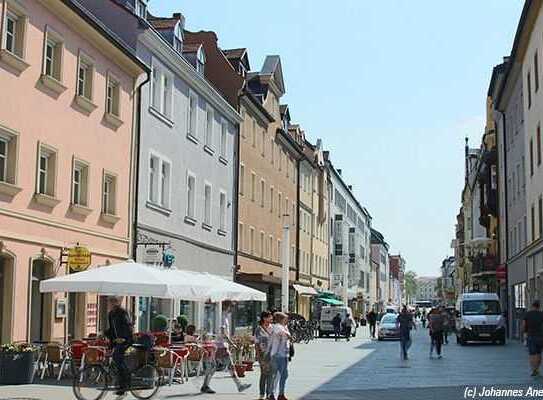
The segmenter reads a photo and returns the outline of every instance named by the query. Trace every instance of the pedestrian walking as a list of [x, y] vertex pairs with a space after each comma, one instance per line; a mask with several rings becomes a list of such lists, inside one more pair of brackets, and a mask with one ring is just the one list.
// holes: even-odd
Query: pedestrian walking
[[124, 396], [130, 385], [130, 372], [125, 360], [125, 351], [129, 348], [133, 341], [133, 325], [127, 312], [121, 305], [121, 299], [114, 296], [109, 298], [111, 309], [108, 315], [108, 319], [109, 327], [105, 333], [110, 340], [113, 349], [112, 358], [118, 370], [119, 376], [119, 388], [115, 395]]
[[372, 338], [375, 338], [375, 334], [376, 326], [377, 316], [374, 310], [373, 309], [369, 311], [367, 315], [367, 319], [369, 326], [370, 330], [370, 334]]
[[541, 355], [543, 348], [543, 313], [540, 309], [540, 304], [539, 300], [535, 300], [532, 304], [531, 310], [525, 314], [522, 325], [523, 331], [526, 335], [527, 339], [527, 344], [529, 355], [529, 360], [532, 371], [531, 376], [539, 376], [539, 368], [541, 364]]
[[430, 354], [430, 358], [433, 358], [433, 351], [435, 347], [435, 349], [439, 360], [442, 358], [442, 352], [443, 330], [443, 317], [440, 311], [436, 307], [430, 311], [428, 316], [429, 330], [431, 341]]
[[443, 344], [448, 344], [448, 337], [450, 330], [450, 326], [449, 315], [445, 308], [441, 306], [441, 314], [443, 318]]
[[351, 334], [353, 322], [351, 315], [347, 313], [344, 321], [343, 322], [346, 341], [350, 341]]
[[400, 334], [401, 354], [403, 360], [408, 360], [408, 351], [411, 345], [411, 341], [410, 332], [415, 326], [413, 319], [413, 315], [409, 312], [405, 304], [402, 309], [400, 314], [398, 315], [396, 323], [399, 328]]
[[287, 400], [285, 393], [286, 382], [288, 377], [288, 365], [290, 354], [290, 344], [291, 336], [287, 326], [288, 320], [288, 316], [281, 312], [277, 312], [273, 315], [274, 325], [273, 323], [270, 339], [270, 351], [272, 370], [273, 375], [272, 380], [272, 395], [268, 398], [272, 400], [276, 399], [275, 394], [277, 391], [277, 383], [279, 387], [277, 400]]
[[260, 368], [259, 391], [260, 396], [259, 397], [260, 400], [266, 399], [270, 399], [273, 394], [272, 388], [273, 386], [273, 378], [270, 351], [270, 340], [272, 332], [272, 328], [271, 324], [273, 317], [271, 313], [267, 311], [261, 313], [259, 325], [256, 329], [255, 333], [256, 345], [256, 355]]
[[427, 317], [426, 314], [425, 310], [423, 310], [421, 315], [421, 319], [422, 327], [425, 328], [426, 328]]
[[332, 324], [334, 328], [334, 333], [335, 341], [338, 341], [340, 337], [341, 333], [341, 329], [342, 321], [341, 316], [338, 312], [335, 317], [332, 320]]

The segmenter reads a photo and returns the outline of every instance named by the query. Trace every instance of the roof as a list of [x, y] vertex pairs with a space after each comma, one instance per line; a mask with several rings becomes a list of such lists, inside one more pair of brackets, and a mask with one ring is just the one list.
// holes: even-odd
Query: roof
[[104, 24], [95, 16], [76, 0], [61, 0], [63, 4], [64, 4], [77, 14], [110, 42], [144, 71], [150, 74], [150, 68], [142, 61], [137, 57], [135, 51], [122, 39]]
[[245, 48], [239, 48], [235, 49], [232, 49], [222, 50], [226, 57], [229, 58], [240, 59], [244, 56], [247, 51], [247, 49]]

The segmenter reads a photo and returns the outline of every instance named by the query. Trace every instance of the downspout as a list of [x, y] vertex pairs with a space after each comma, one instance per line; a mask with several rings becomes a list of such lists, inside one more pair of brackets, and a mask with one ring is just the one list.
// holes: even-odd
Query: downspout
[[138, 239], [137, 241], [138, 221], [139, 199], [139, 187], [140, 165], [140, 153], [141, 133], [142, 111], [141, 88], [150, 81], [150, 73], [148, 72], [145, 80], [139, 84], [136, 90], [137, 94], [137, 112], [138, 114], [136, 120], [137, 125], [136, 132], [136, 138], [135, 149], [136, 153], [135, 172], [134, 195], [134, 205], [133, 232], [134, 238], [133, 242], [132, 255], [133, 260], [136, 261], [137, 255]]
[[296, 260], [296, 281], [299, 282], [300, 278], [300, 259], [299, 261], [300, 255], [300, 250], [299, 252], [300, 244], [300, 231], [299, 227], [300, 225], [299, 221], [300, 217], [300, 176], [301, 158], [296, 161], [297, 169], [296, 173], [297, 177], [296, 194], [297, 198], [296, 199], [297, 202], [296, 207], [296, 250], [295, 258]]
[[[234, 191], [232, 200], [233, 206], [232, 210], [233, 216], [232, 215], [233, 226], [232, 228], [234, 252], [233, 269], [233, 281], [236, 281], [236, 274], [238, 270], [238, 248], [239, 212], [239, 173], [241, 156], [240, 153], [240, 143], [241, 125], [245, 122], [243, 121], [238, 124], [235, 140], [234, 169]], [[238, 100], [238, 112], [241, 112], [240, 101], [241, 93], [239, 93], [237, 98]]]

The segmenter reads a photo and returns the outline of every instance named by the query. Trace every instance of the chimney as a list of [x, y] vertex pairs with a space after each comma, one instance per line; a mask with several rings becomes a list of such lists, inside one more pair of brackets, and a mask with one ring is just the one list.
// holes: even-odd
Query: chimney
[[338, 174], [341, 176], [342, 174], [342, 169], [337, 169]]

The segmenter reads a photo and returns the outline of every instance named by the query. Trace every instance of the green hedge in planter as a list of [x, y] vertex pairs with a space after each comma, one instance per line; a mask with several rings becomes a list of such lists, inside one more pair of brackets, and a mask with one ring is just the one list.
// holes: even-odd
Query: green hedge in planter
[[27, 384], [32, 383], [34, 366], [35, 349], [30, 346], [12, 345], [4, 345], [0, 346], [0, 385], [8, 385]]

